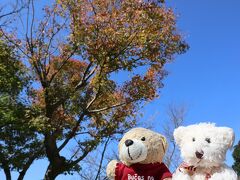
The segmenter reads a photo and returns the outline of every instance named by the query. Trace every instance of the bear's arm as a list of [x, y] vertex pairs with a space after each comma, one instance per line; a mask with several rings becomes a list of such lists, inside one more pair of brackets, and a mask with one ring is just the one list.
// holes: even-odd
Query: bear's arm
[[223, 177], [227, 180], [238, 180], [237, 174], [234, 172], [234, 170], [226, 165], [224, 165], [223, 168], [223, 170], [217, 173], [214, 173], [211, 178], [211, 180], [218, 180], [222, 178]]
[[192, 179], [191, 176], [186, 173], [182, 172], [181, 172], [177, 169], [175, 173], [173, 175], [172, 180], [191, 180]]
[[109, 162], [107, 166], [107, 171], [106, 169], [107, 176], [110, 180], [114, 180], [116, 175], [115, 176], [115, 171], [118, 161], [117, 160], [113, 160]]

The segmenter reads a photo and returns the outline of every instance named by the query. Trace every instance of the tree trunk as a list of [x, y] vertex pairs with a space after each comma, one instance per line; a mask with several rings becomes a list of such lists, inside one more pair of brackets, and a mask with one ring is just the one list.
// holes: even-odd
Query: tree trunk
[[11, 180], [11, 173], [9, 168], [4, 168], [4, 172], [6, 177], [6, 180]]
[[3, 169], [5, 174], [6, 180], [11, 180], [11, 175], [10, 168], [7, 161], [2, 157], [0, 158], [2, 158], [1, 161]]
[[[53, 180], [59, 175], [63, 173], [67, 168], [67, 164], [64, 157], [60, 156], [57, 145], [57, 141], [55, 132], [54, 131], [52, 132], [47, 132], [45, 135], [44, 140], [44, 144], [47, 157], [49, 161], [49, 165], [47, 170], [45, 174], [44, 180]], [[47, 88], [45, 88], [46, 90], [45, 94], [46, 108], [46, 117], [48, 117], [51, 121], [52, 116], [54, 111], [57, 107], [52, 106], [49, 100], [48, 96], [48, 92]]]
[[20, 173], [17, 180], [23, 180], [24, 177], [26, 173], [27, 172], [24, 171], [20, 172]]
[[24, 165], [23, 170], [20, 172], [19, 173], [18, 179], [16, 180], [23, 180], [26, 173], [29, 168], [35, 159], [35, 157], [38, 155], [35, 156], [34, 154], [33, 156], [29, 158], [28, 162]]
[[60, 155], [57, 148], [56, 139], [54, 136], [55, 135], [46, 134], [45, 137], [45, 144], [46, 152], [48, 159], [50, 163], [47, 170], [45, 174], [44, 180], [53, 180], [59, 175], [63, 173], [67, 168], [67, 164], [64, 157], [60, 156]]
[[67, 168], [66, 168], [67, 166], [65, 162], [65, 158], [61, 157], [56, 160], [60, 163], [54, 163], [52, 166], [50, 163], [45, 174], [44, 180], [55, 180], [56, 177], [64, 172]]
[[49, 166], [45, 174], [44, 180], [55, 180], [55, 179], [58, 175], [53, 169], [50, 165]]

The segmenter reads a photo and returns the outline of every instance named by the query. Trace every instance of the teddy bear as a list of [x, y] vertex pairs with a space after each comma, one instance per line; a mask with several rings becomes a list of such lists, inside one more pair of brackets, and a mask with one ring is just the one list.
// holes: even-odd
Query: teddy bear
[[232, 147], [234, 140], [234, 133], [232, 129], [227, 127], [218, 127], [213, 123], [201, 123], [199, 124], [190, 125], [185, 127], [181, 126], [174, 130], [174, 138], [177, 145], [179, 146], [183, 162], [177, 169], [173, 174], [173, 180], [237, 180], [237, 176], [233, 169], [229, 167], [224, 163], [227, 150]]
[[168, 145], [165, 137], [159, 133], [143, 128], [133, 128], [124, 135], [120, 141], [118, 146], [120, 162], [113, 160], [108, 164], [107, 169], [107, 175], [109, 179], [114, 180], [170, 180], [172, 176], [169, 170], [162, 161]]

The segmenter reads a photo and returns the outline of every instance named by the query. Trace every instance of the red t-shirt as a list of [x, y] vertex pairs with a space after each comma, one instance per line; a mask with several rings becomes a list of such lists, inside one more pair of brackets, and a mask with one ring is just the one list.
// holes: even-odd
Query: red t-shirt
[[164, 163], [143, 164], [139, 164], [139, 163], [131, 165], [132, 166], [127, 166], [121, 163], [117, 163], [117, 165], [115, 171], [115, 180], [163, 180], [164, 178], [168, 178], [172, 177], [172, 175], [168, 168], [166, 167]]

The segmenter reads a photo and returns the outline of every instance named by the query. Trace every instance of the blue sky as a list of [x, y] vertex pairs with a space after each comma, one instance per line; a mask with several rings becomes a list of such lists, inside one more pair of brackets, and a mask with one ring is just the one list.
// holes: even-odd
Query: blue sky
[[[176, 13], [179, 14], [178, 22], [178, 26], [185, 36], [190, 46], [189, 51], [185, 54], [177, 57], [175, 62], [166, 66], [170, 74], [164, 81], [165, 87], [162, 89], [161, 98], [153, 103], [145, 110], [147, 114], [151, 114], [151, 112], [160, 111], [159, 119], [165, 118], [161, 116], [169, 103], [183, 104], [186, 105], [188, 110], [185, 124], [189, 124], [201, 122], [213, 122], [220, 126], [228, 126], [234, 129], [236, 136], [235, 144], [240, 138], [240, 113], [239, 109], [240, 105], [240, 36], [240, 1], [236, 0], [225, 1], [213, 0], [193, 1], [187, 0], [183, 1], [179, 0], [170, 1], [170, 6], [174, 8]], [[227, 162], [230, 166], [232, 162], [231, 152], [229, 152], [227, 158]]]
[[[174, 63], [168, 64], [167, 67], [169, 74], [164, 81], [165, 86], [161, 91], [161, 97], [147, 105], [142, 111], [144, 115], [143, 119], [147, 119], [151, 118], [153, 114], [158, 114], [155, 118], [156, 130], [161, 131], [161, 124], [166, 118], [166, 109], [169, 104], [182, 104], [186, 105], [188, 110], [185, 122], [186, 125], [201, 122], [214, 122], [220, 126], [228, 126], [234, 129], [236, 136], [235, 144], [240, 138], [240, 10], [240, 0], [234, 0], [222, 1], [216, 0], [203, 0], [199, 1], [187, 0], [173, 0], [168, 2], [169, 6], [173, 7], [178, 16], [178, 26], [185, 37], [190, 46], [189, 51], [185, 54], [177, 57]], [[40, 161], [35, 163], [26, 176], [26, 180], [41, 179], [46, 167], [46, 161]], [[59, 176], [58, 180], [71, 180], [78, 179], [77, 177]], [[233, 161], [229, 151], [227, 158], [227, 162], [230, 166]], [[5, 176], [0, 171], [0, 179]]]

